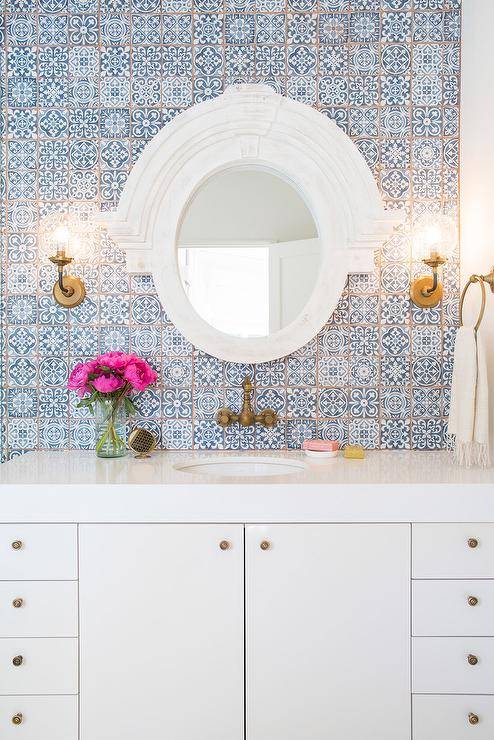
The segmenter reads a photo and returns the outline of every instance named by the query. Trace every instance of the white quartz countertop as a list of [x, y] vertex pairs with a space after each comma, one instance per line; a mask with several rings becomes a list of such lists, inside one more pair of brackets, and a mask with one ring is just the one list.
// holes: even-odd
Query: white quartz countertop
[[[494, 469], [463, 469], [456, 466], [447, 452], [391, 451], [368, 451], [364, 460], [347, 460], [342, 456], [324, 461], [313, 461], [299, 451], [226, 451], [204, 452], [199, 451], [157, 452], [149, 459], [137, 460], [130, 455], [125, 458], [107, 460], [96, 458], [93, 451], [30, 452], [0, 466], [0, 521], [34, 522], [133, 521], [235, 522], [404, 521], [494, 521]], [[281, 458], [305, 463], [306, 468], [293, 474], [256, 477], [222, 477], [179, 471], [175, 466], [190, 460], [226, 458]]]

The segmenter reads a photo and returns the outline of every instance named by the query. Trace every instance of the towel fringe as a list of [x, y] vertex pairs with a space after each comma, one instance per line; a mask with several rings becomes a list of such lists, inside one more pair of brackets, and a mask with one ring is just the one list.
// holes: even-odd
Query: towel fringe
[[460, 442], [456, 441], [454, 449], [454, 460], [460, 465], [468, 468], [474, 466], [485, 467], [483, 468], [489, 467], [490, 463], [489, 444], [470, 441], [472, 442]]

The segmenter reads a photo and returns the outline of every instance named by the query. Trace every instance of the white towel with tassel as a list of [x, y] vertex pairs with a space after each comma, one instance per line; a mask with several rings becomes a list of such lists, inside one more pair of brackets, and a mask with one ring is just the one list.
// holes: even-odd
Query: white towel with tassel
[[452, 381], [448, 434], [454, 437], [454, 457], [459, 464], [466, 467], [474, 465], [486, 467], [490, 464], [489, 445], [489, 428], [488, 385], [486, 359], [481, 337], [472, 327], [461, 327], [458, 331], [455, 344], [453, 376]]

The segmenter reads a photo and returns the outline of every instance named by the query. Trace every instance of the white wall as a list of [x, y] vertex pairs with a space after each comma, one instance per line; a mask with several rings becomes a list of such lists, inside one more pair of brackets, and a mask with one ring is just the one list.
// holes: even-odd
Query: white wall
[[[487, 273], [494, 265], [494, 55], [492, 31], [494, 27], [494, 0], [463, 0], [461, 124], [460, 198], [462, 285], [471, 273]], [[490, 389], [491, 429], [494, 437], [494, 296], [488, 290], [488, 301], [482, 331], [488, 354]], [[468, 292], [474, 294], [468, 304], [469, 315], [473, 315], [478, 309], [479, 296], [474, 285]]]

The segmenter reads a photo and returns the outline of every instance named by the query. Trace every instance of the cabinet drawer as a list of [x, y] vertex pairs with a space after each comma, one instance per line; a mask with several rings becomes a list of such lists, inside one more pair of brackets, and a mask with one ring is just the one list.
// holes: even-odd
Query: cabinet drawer
[[76, 694], [78, 690], [78, 640], [73, 638], [13, 638], [0, 640], [0, 695], [45, 694]]
[[[13, 697], [0, 697], [0, 724], [2, 740], [48, 740], [78, 740], [78, 712], [77, 697], [67, 696], [32, 696], [28, 697], [17, 696]], [[11, 720], [21, 714], [21, 724], [16, 724]]]
[[[413, 582], [412, 613], [412, 624], [413, 634], [417, 636], [494, 636], [494, 581], [484, 580], [423, 580]], [[474, 597], [470, 604], [470, 597]]]
[[418, 524], [412, 526], [412, 578], [494, 578], [494, 524], [466, 523], [468, 524]]
[[[62, 582], [22, 581], [20, 582], [0, 582], [0, 638], [11, 637], [77, 637], [78, 631], [77, 582], [73, 581]], [[13, 603], [18, 600], [22, 603], [17, 609]]]
[[494, 638], [439, 637], [435, 638], [413, 638], [412, 691], [416, 693], [447, 694], [494, 694]]
[[69, 580], [77, 578], [77, 529], [76, 525], [22, 524], [0, 524], [0, 580]]
[[[494, 696], [413, 696], [413, 740], [491, 740], [494, 736]], [[471, 724], [470, 719], [474, 720], [478, 717], [478, 723]]]

